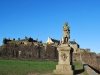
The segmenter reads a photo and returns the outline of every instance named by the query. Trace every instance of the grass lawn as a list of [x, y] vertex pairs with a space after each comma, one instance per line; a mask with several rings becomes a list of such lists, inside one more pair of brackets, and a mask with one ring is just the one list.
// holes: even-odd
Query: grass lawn
[[74, 62], [73, 65], [75, 66], [76, 74], [74, 75], [79, 75], [77, 73], [85, 75], [88, 75], [86, 71], [85, 72], [85, 68], [83, 71], [83, 67], [81, 63], [79, 62]]
[[[46, 62], [32, 61], [28, 61], [14, 60], [0, 60], [0, 75], [28, 75], [30, 72], [31, 74], [30, 75], [35, 75], [37, 72], [38, 74], [39, 75], [49, 74], [54, 75], [52, 73], [54, 72], [52, 71], [56, 69], [56, 65], [59, 63], [55, 62]], [[75, 65], [75, 70], [78, 70], [83, 68], [81, 63], [76, 62], [72, 63]], [[84, 73], [86, 73], [87, 72], [83, 72], [84, 74], [84, 75], [88, 75]]]

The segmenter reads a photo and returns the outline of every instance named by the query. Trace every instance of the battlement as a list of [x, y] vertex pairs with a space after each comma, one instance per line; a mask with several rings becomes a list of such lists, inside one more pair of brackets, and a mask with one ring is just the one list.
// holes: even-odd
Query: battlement
[[6, 44], [22, 44], [26, 45], [37, 44], [42, 44], [42, 41], [38, 41], [38, 37], [35, 41], [33, 38], [29, 37], [30, 38], [26, 37], [23, 39], [18, 38], [18, 40], [14, 40], [16, 39], [14, 37], [11, 41], [10, 37], [9, 39], [5, 38], [3, 38], [3, 45]]

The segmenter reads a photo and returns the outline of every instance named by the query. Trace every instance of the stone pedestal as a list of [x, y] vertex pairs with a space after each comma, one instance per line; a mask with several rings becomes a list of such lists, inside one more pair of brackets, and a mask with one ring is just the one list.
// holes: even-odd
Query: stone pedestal
[[57, 47], [57, 48], [59, 55], [59, 61], [57, 66], [56, 64], [56, 70], [54, 70], [53, 74], [54, 72], [54, 74], [67, 75], [74, 75], [73, 72], [72, 59], [72, 52], [73, 52], [71, 48], [71, 47], [68, 46], [68, 44], [61, 44], [61, 45]]

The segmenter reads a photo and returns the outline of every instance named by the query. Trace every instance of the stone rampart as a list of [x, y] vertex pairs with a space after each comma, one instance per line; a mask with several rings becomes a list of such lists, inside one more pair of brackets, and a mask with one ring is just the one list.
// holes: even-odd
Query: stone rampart
[[96, 53], [74, 53], [73, 56], [73, 61], [80, 61], [78, 62], [84, 61], [84, 62], [92, 67], [96, 70], [100, 71], [100, 57], [99, 56], [97, 57]]
[[[26, 60], [41, 60], [45, 61], [43, 60], [53, 61], [57, 61], [58, 59], [58, 52], [56, 47], [51, 45], [40, 46], [32, 44], [31, 45], [19, 44], [6, 44], [1, 47], [3, 48], [0, 48], [0, 58], [5, 59], [11, 59]], [[74, 53], [73, 56], [73, 61], [81, 61], [81, 60], [88, 64], [94, 68], [100, 71], [100, 56], [97, 56], [96, 53], [92, 53], [91, 52], [89, 53], [88, 53], [84, 52], [86, 53], [82, 52], [84, 53], [79, 54], [81, 53]]]
[[42, 46], [34, 45], [30, 45], [18, 44], [20, 45], [16, 44], [5, 44], [2, 49], [0, 53], [0, 54], [3, 59], [21, 59], [25, 60], [23, 59], [28, 60], [26, 59], [30, 60], [29, 59], [33, 60], [37, 60], [42, 59], [40, 60], [45, 59], [43, 60], [47, 59], [50, 60], [54, 60], [58, 58], [57, 54], [58, 55], [57, 49], [56, 51], [56, 47], [52, 46], [47, 45], [49, 46]]

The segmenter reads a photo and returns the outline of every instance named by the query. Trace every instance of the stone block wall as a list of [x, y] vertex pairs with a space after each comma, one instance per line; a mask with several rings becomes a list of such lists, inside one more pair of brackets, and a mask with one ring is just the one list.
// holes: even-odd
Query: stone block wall
[[54, 60], [58, 58], [58, 55], [57, 48], [53, 46], [42, 46], [30, 45], [18, 44], [20, 45], [16, 44], [5, 44], [3, 47], [3, 48], [0, 53], [0, 56], [4, 59], [19, 59], [28, 60], [26, 59], [30, 60], [28, 59], [35, 60], [39, 60], [39, 59], [43, 60], [47, 59], [45, 60]]
[[[80, 53], [82, 54], [78, 53], [74, 53], [73, 56], [73, 61], [81, 61], [81, 60], [85, 62], [85, 63], [89, 65], [95, 69], [100, 71], [100, 57], [99, 56], [97, 57], [96, 53]], [[80, 59], [80, 57], [81, 57], [81, 58]]]
[[79, 61], [80, 63], [80, 53], [73, 53], [73, 61]]
[[94, 53], [83, 53], [82, 55], [81, 53], [82, 61], [83, 61], [87, 64], [97, 69], [98, 67], [96, 56], [96, 54]]
[[97, 59], [98, 69], [100, 72], [100, 56], [97, 56]]
[[[57, 61], [58, 59], [58, 54], [57, 47], [51, 46], [53, 45], [40, 46], [32, 44], [31, 45], [17, 44], [5, 44], [4, 46], [3, 44], [2, 50], [0, 47], [0, 58], [5, 59], [12, 59], [27, 60], [41, 60], [46, 61], [44, 60], [49, 61]], [[87, 52], [89, 53], [84, 52], [86, 53], [82, 52], [84, 53], [79, 54], [81, 53], [73, 53], [73, 61], [81, 61], [81, 60], [88, 64], [94, 68], [100, 71], [100, 56], [97, 56], [96, 53], [91, 53]]]

